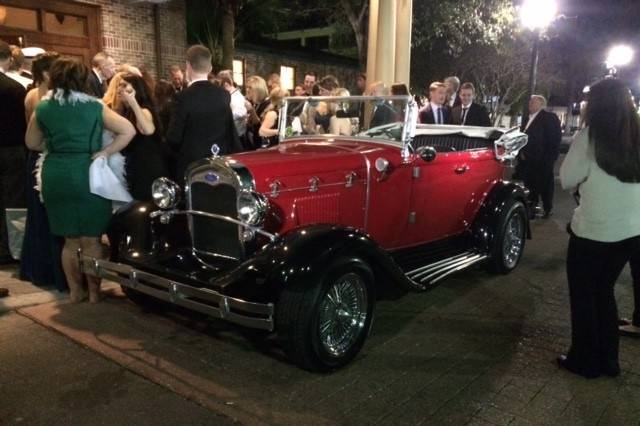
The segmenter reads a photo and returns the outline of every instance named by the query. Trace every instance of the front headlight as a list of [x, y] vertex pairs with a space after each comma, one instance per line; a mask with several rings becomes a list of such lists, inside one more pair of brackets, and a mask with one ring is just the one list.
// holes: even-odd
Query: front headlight
[[168, 209], [176, 207], [180, 201], [181, 193], [181, 189], [179, 185], [167, 178], [162, 177], [155, 180], [152, 185], [152, 196], [155, 203], [160, 209]]
[[238, 212], [239, 220], [253, 226], [260, 226], [264, 221], [266, 214], [268, 202], [266, 198], [261, 194], [250, 191], [243, 191], [239, 194], [238, 201]]

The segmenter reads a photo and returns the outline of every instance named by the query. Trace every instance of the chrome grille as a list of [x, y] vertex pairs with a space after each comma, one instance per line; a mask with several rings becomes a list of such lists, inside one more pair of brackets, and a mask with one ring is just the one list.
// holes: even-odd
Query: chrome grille
[[[240, 188], [239, 176], [234, 169], [221, 159], [211, 159], [205, 163], [191, 169], [186, 183], [189, 184], [187, 202], [190, 210], [226, 216], [237, 220], [237, 195]], [[243, 230], [237, 225], [223, 220], [197, 215], [189, 215], [189, 222], [194, 253], [204, 256], [221, 256], [242, 259], [244, 252], [244, 248], [240, 238]]]

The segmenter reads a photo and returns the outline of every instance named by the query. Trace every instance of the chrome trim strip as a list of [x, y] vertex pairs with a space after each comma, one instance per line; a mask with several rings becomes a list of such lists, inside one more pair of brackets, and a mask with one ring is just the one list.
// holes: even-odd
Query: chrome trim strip
[[367, 155], [362, 154], [365, 160], [367, 177], [366, 178], [366, 184], [365, 203], [365, 207], [364, 228], [365, 232], [369, 232], [368, 226], [369, 222], [370, 199], [371, 197], [371, 163]]
[[[128, 265], [84, 256], [79, 253], [80, 266], [83, 272], [94, 276], [107, 279], [162, 300], [178, 305], [218, 318], [247, 327], [270, 331], [274, 331], [274, 307], [273, 303], [262, 304], [231, 297], [207, 288], [200, 288], [174, 281], [136, 269]], [[252, 314], [254, 315], [243, 315], [243, 313]]]
[[[275, 196], [272, 188], [268, 193], [262, 194], [271, 198], [277, 198], [277, 196], [283, 193], [291, 192], [296, 191], [310, 191], [310, 186], [290, 188], [285, 188], [281, 186], [278, 186], [278, 191]], [[337, 182], [322, 184], [320, 183], [317, 188], [319, 190], [329, 187], [335, 186], [339, 186], [344, 187], [346, 182], [340, 181], [342, 182]], [[364, 183], [366, 179], [358, 179], [353, 181], [352, 187], [359, 183]], [[275, 183], [280, 181], [273, 181], [270, 186]]]
[[150, 217], [153, 218], [166, 215], [168, 216], [179, 215], [194, 215], [223, 220], [240, 226], [246, 228], [248, 228], [255, 232], [267, 237], [272, 241], [276, 240], [278, 236], [277, 234], [272, 234], [257, 227], [248, 224], [236, 219], [226, 216], [194, 210], [158, 210], [150, 213]]
[[488, 258], [488, 255], [482, 255], [475, 259], [468, 261], [468, 262], [458, 266], [455, 268], [449, 270], [431, 281], [430, 284], [435, 284], [440, 281], [456, 272], [467, 268]]

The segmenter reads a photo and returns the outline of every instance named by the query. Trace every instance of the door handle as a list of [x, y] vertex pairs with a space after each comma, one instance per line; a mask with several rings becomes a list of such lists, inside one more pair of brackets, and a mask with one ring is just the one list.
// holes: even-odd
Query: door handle
[[455, 168], [454, 170], [456, 174], [463, 174], [467, 172], [470, 168], [468, 165], [464, 164]]

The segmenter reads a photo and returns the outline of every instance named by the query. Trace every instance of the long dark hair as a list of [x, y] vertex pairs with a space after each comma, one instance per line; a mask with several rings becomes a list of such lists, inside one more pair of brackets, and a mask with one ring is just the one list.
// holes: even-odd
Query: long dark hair
[[57, 52], [49, 51], [44, 53], [43, 53], [36, 56], [32, 63], [33, 84], [36, 87], [43, 83], [45, 79], [45, 72], [49, 72], [52, 65], [60, 56]]
[[620, 80], [613, 78], [608, 78], [599, 81], [590, 87], [589, 98], [586, 113], [586, 123], [589, 128], [589, 138], [594, 143], [596, 163], [607, 173], [626, 183], [640, 183], [640, 120], [631, 96], [631, 92]]
[[[154, 125], [156, 128], [155, 136], [161, 134], [160, 122], [158, 116], [156, 105], [152, 92], [148, 84], [143, 77], [129, 73], [125, 73], [122, 77], [123, 80], [131, 84], [136, 93], [135, 97], [140, 107], [148, 109], [152, 115]], [[136, 120], [135, 115], [131, 109], [127, 107], [124, 111], [124, 117], [128, 119], [132, 124], [136, 125]]]

